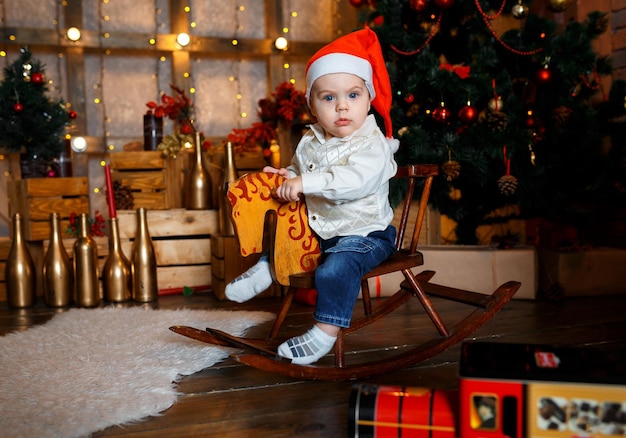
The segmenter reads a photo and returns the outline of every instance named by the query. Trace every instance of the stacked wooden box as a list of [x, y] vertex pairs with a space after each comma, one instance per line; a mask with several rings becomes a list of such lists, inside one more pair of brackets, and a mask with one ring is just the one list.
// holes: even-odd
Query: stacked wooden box
[[24, 238], [29, 241], [37, 241], [48, 239], [50, 234], [50, 213], [55, 212], [59, 214], [61, 221], [61, 229], [65, 231], [69, 226], [69, 218], [72, 213], [89, 213], [89, 194], [88, 179], [84, 177], [72, 177], [68, 178], [38, 178], [8, 181], [9, 213], [12, 217], [16, 212], [22, 215], [24, 226]]
[[110, 164], [112, 180], [118, 182], [124, 187], [129, 189], [132, 193], [133, 203], [132, 208], [136, 209], [141, 207], [151, 210], [182, 208], [182, 188], [184, 180], [184, 171], [185, 163], [188, 154], [182, 153], [177, 159], [164, 157], [161, 151], [127, 151], [123, 152], [109, 153], [107, 159]]
[[[207, 288], [211, 287], [211, 236], [218, 231], [218, 215], [217, 210], [197, 210], [171, 209], [169, 210], [148, 210], [147, 214], [149, 231], [155, 248], [157, 263], [157, 279], [159, 290], [163, 292], [174, 290], [180, 290], [184, 287]], [[117, 213], [122, 249], [130, 259], [133, 241], [136, 235], [136, 211], [122, 210]]]

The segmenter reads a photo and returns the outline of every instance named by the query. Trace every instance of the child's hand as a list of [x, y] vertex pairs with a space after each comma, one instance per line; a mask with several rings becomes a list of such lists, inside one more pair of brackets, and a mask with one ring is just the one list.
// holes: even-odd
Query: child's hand
[[271, 166], [266, 166], [261, 170], [264, 172], [279, 174], [281, 176], [288, 178], [289, 174], [286, 168], [282, 168], [278, 169]]
[[286, 180], [277, 188], [275, 192], [276, 196], [279, 200], [291, 202], [292, 201], [298, 201], [302, 192], [302, 180], [301, 176], [297, 176]]

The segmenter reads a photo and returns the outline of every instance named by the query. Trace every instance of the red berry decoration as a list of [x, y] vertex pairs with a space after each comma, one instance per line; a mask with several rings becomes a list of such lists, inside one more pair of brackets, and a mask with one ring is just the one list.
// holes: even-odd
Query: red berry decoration
[[31, 81], [35, 84], [42, 84], [44, 81], [44, 77], [42, 73], [38, 72], [31, 74]]
[[77, 112], [75, 111], [70, 111], [69, 114], [70, 119], [76, 119], [77, 117]]
[[363, 6], [367, 3], [367, 0], [349, 0], [350, 5], [356, 8], [359, 8]]
[[476, 121], [478, 117], [478, 110], [469, 103], [467, 105], [460, 109], [458, 116], [461, 121], [466, 124], [472, 123]]
[[24, 109], [23, 104], [22, 104], [18, 102], [13, 105], [13, 110], [17, 113], [21, 113], [23, 110]]
[[404, 100], [405, 102], [410, 104], [413, 103], [415, 98], [413, 94], [411, 93], [404, 97]]
[[454, 3], [454, 0], [435, 0], [435, 4], [439, 7], [443, 9], [446, 9], [452, 7]]
[[552, 77], [552, 73], [547, 64], [544, 67], [537, 71], [535, 76], [537, 81], [540, 83], [545, 84], [551, 81]]
[[428, 6], [428, 0], [410, 0], [410, 8], [415, 11], [420, 12], [424, 11]]

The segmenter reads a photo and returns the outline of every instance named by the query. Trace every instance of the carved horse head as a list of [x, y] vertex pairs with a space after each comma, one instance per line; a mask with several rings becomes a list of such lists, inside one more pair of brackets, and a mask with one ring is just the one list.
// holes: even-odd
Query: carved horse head
[[242, 256], [263, 252], [263, 241], [266, 212], [273, 211], [276, 215], [276, 236], [269, 249], [275, 258], [269, 262], [273, 268], [274, 279], [281, 285], [289, 285], [288, 275], [314, 270], [319, 261], [320, 251], [317, 239], [309, 227], [305, 201], [301, 200], [294, 202], [280, 202], [272, 196], [272, 191], [282, 183], [285, 178], [275, 173], [255, 172], [243, 176], [229, 186], [227, 197], [232, 206], [232, 218], [235, 230], [238, 237]]

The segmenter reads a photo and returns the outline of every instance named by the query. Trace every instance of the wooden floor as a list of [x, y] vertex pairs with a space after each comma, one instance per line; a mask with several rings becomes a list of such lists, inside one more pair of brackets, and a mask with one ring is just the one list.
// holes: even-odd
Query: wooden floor
[[[158, 417], [130, 426], [109, 428], [96, 434], [97, 437], [127, 436], [132, 437], [208, 437], [343, 437], [347, 435], [347, 421], [349, 409], [349, 395], [355, 382], [306, 382], [269, 374], [242, 366], [230, 360], [183, 379], [179, 385], [182, 396], [178, 403]], [[503, 342], [548, 343], [563, 345], [587, 345], [611, 349], [622, 349], [626, 360], [626, 295], [569, 298], [558, 302], [513, 300], [492, 320], [475, 334], [474, 338]], [[399, 348], [433, 336], [416, 299], [409, 305], [368, 328], [368, 333], [351, 335], [346, 341], [361, 353], [381, 356], [387, 353], [375, 344]], [[450, 389], [457, 387], [458, 345], [434, 358], [413, 368], [368, 379], [369, 382]], [[189, 297], [177, 296], [160, 297], [158, 308], [201, 308], [276, 310], [279, 301], [274, 298], [260, 298], [244, 305], [218, 301], [209, 293]], [[0, 303], [0, 334], [42, 323], [51, 318], [58, 311], [40, 306], [26, 310], [10, 310]], [[298, 334], [311, 325], [310, 308], [300, 305], [287, 320], [286, 335]], [[458, 317], [461, 309], [459, 304], [443, 303], [440, 309], [444, 319]], [[253, 329], [250, 335], [265, 335], [267, 325]]]

